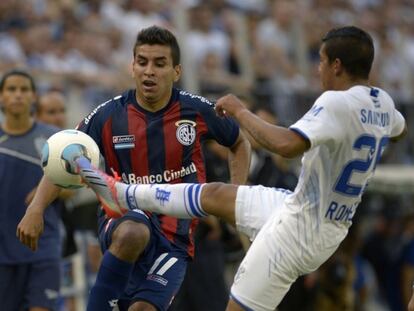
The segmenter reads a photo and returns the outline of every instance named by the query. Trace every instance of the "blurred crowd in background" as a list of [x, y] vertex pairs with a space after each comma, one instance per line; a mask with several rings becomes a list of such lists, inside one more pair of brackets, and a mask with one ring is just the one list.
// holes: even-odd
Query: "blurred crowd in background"
[[[177, 35], [182, 49], [183, 76], [178, 86], [213, 100], [229, 92], [239, 95], [250, 108], [267, 121], [287, 126], [294, 122], [307, 110], [321, 91], [318, 76], [320, 38], [333, 26], [352, 24], [363, 28], [373, 36], [376, 50], [374, 66], [371, 77], [372, 84], [383, 88], [391, 94], [407, 120], [409, 135], [401, 144], [390, 147], [382, 162], [410, 166], [414, 165], [414, 2], [409, 0], [129, 0], [0, 0], [0, 73], [13, 68], [27, 68], [36, 79], [40, 94], [52, 91], [61, 92], [66, 106], [68, 127], [73, 127], [93, 108], [127, 88], [134, 87], [131, 71], [133, 46], [137, 32], [141, 29], [155, 24], [167, 27]], [[385, 194], [370, 188], [360, 206], [350, 235], [335, 255], [318, 271], [297, 281], [279, 310], [405, 310], [414, 280], [414, 211], [412, 191], [400, 192], [397, 185]], [[199, 231], [199, 255], [174, 306], [175, 310], [213, 310], [204, 294], [196, 292], [194, 282], [202, 284], [204, 279], [221, 278], [224, 285], [216, 300], [225, 302], [232, 273], [243, 255], [243, 250], [233, 229], [220, 223], [205, 221]], [[252, 138], [253, 153], [249, 183], [294, 189], [297, 178], [298, 161], [288, 161], [259, 149]], [[209, 180], [229, 181], [225, 152], [219, 146], [208, 144], [205, 153]], [[89, 219], [73, 226], [79, 230], [93, 231], [93, 213], [72, 219]], [[208, 255], [217, 262], [217, 275], [210, 271], [203, 273]], [[93, 251], [95, 261], [89, 264], [88, 275], [93, 275], [99, 256]], [[93, 237], [81, 235], [86, 245], [94, 245]], [[91, 257], [84, 251], [86, 262]], [[62, 309], [74, 310], [66, 304]], [[221, 281], [214, 279], [210, 286]]]

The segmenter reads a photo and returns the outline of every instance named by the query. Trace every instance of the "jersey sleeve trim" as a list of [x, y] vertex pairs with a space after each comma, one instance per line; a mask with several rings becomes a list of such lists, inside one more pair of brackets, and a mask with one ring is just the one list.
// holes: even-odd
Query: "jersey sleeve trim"
[[312, 142], [311, 140], [303, 131], [296, 127], [289, 127], [289, 131], [290, 130], [296, 133], [302, 137], [303, 138], [310, 143], [311, 147], [312, 146]]

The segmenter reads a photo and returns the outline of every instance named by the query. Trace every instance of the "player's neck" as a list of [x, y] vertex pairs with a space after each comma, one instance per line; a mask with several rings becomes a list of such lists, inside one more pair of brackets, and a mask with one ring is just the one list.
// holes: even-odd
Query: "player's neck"
[[369, 86], [369, 81], [366, 79], [359, 79], [361, 78], [356, 79], [352, 79], [348, 77], [347, 78], [339, 80], [337, 84], [336, 85], [336, 90], [347, 90], [353, 87], [358, 85], [363, 86]]
[[156, 112], [162, 109], [168, 104], [171, 97], [172, 92], [162, 98], [155, 101], [152, 101], [140, 96], [137, 91], [136, 93], [136, 100], [139, 106], [140, 106], [146, 110], [152, 112]]
[[3, 120], [5, 121], [1, 124], [2, 130], [8, 134], [15, 135], [17, 135], [24, 134], [32, 128], [34, 121], [35, 120], [31, 117], [24, 117], [24, 118], [20, 116], [19, 117], [13, 116], [8, 116]]

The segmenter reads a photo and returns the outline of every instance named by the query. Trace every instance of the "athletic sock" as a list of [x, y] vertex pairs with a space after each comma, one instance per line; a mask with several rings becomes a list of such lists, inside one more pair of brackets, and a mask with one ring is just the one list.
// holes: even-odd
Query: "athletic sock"
[[[124, 187], [117, 188], [117, 192], [119, 195], [123, 194], [124, 198], [119, 198], [119, 201], [125, 201], [125, 194], [127, 198], [127, 202], [129, 209], [137, 208], [142, 210], [154, 212], [172, 216], [179, 218], [195, 218], [209, 216], [202, 208], [200, 201], [203, 184], [188, 184], [163, 184], [141, 185], [129, 185], [125, 191]], [[118, 187], [118, 182], [115, 186]]]
[[97, 276], [96, 281], [90, 292], [87, 311], [112, 311], [116, 305], [118, 299], [126, 287], [133, 267], [133, 264], [119, 259], [108, 251], [105, 251]]
[[118, 217], [128, 210], [139, 209], [186, 219], [202, 217], [208, 216], [201, 206], [201, 195], [203, 184], [172, 184], [129, 185], [121, 182], [117, 182], [117, 177], [113, 178], [102, 172], [92, 167], [89, 161], [85, 158], [80, 158], [76, 160], [79, 173], [83, 177], [85, 181], [97, 194], [107, 214], [112, 217]]

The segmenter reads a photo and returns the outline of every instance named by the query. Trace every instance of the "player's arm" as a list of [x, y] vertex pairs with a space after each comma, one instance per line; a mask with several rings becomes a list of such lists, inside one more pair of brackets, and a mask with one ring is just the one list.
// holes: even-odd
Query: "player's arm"
[[258, 117], [247, 109], [239, 99], [233, 95], [228, 95], [218, 100], [216, 104], [216, 109], [219, 115], [228, 114], [235, 118], [239, 123], [263, 148], [287, 158], [293, 158], [304, 153], [304, 152], [310, 148], [310, 142], [295, 132], [289, 129], [280, 126], [276, 126], [265, 121]]
[[[68, 200], [69, 199], [74, 195], [74, 191], [69, 189], [61, 189], [58, 195], [58, 199], [64, 200]], [[29, 205], [32, 201], [36, 193], [37, 189], [37, 187], [36, 187], [26, 196], [25, 201], [26, 205]]]
[[[247, 183], [249, 171], [251, 155], [251, 147], [249, 142], [247, 138], [244, 134], [242, 130], [240, 129], [238, 137], [235, 143], [229, 148], [228, 161], [230, 173], [230, 179], [231, 183], [236, 184], [242, 185]], [[250, 246], [250, 242], [247, 236], [239, 232], [239, 238], [245, 252], [246, 252]]]
[[228, 160], [230, 173], [231, 183], [236, 184], [245, 184], [247, 181], [249, 171], [251, 150], [250, 144], [246, 137], [240, 129], [238, 137], [236, 141], [229, 149], [229, 153]]
[[59, 196], [60, 188], [51, 183], [46, 177], [43, 177], [40, 182], [34, 197], [32, 201], [28, 207], [24, 216], [18, 225], [16, 234], [20, 241], [34, 251], [38, 248], [38, 240], [43, 231], [44, 227], [43, 214], [47, 207]]

